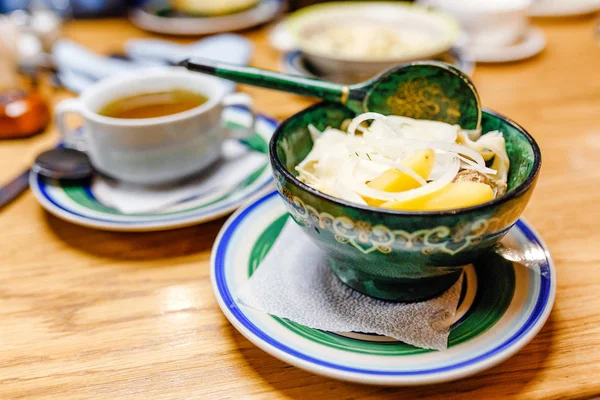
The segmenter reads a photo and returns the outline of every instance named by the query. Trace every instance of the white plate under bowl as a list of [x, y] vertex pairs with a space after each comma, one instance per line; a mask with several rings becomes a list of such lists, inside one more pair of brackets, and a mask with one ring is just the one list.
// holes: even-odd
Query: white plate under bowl
[[[241, 183], [230, 189], [216, 200], [207, 195], [191, 197], [159, 211], [131, 214], [123, 213], [102, 201], [93, 193], [90, 182], [68, 183], [46, 179], [35, 173], [30, 173], [30, 186], [37, 201], [48, 211], [57, 217], [75, 224], [102, 230], [134, 232], [168, 230], [207, 222], [228, 215], [245, 203], [260, 196], [274, 186], [271, 172], [266, 155], [264, 165], [260, 165]], [[268, 142], [278, 123], [274, 119], [258, 115], [255, 135], [249, 139], [267, 155], [268, 151]], [[234, 126], [247, 126], [251, 118], [249, 112], [245, 109], [231, 107], [224, 111], [224, 119], [227, 124]]]
[[439, 352], [420, 349], [381, 336], [361, 334], [344, 334], [317, 330], [263, 313], [240, 304], [237, 295], [268, 252], [289, 217], [277, 192], [272, 192], [239, 210], [229, 218], [216, 239], [211, 256], [211, 278], [213, 291], [224, 314], [238, 331], [254, 344], [271, 355], [287, 363], [319, 375], [359, 383], [398, 386], [432, 384], [463, 378], [492, 367], [515, 354], [534, 338], [546, 321], [553, 306], [556, 289], [555, 269], [548, 251], [538, 234], [525, 221], [519, 220], [503, 240], [510, 242], [510, 247], [523, 252], [534, 252], [542, 258], [541, 273], [504, 261], [500, 263], [484, 258], [468, 269], [457, 315], [450, 334], [448, 350]]
[[279, 15], [284, 10], [284, 0], [261, 0], [257, 6], [247, 10], [232, 14], [212, 17], [199, 17], [178, 13], [172, 16], [165, 16], [157, 15], [158, 9], [168, 7], [162, 3], [151, 2], [131, 11], [129, 17], [132, 23], [142, 29], [157, 33], [173, 35], [203, 35], [247, 29], [270, 21]]

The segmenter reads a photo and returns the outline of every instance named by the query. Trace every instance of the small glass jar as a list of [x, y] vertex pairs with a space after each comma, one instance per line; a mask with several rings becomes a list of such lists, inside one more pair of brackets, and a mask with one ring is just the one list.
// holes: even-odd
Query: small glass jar
[[0, 91], [0, 139], [27, 137], [38, 133], [44, 130], [49, 121], [49, 110], [44, 100], [39, 94], [19, 89], [6, 89]]

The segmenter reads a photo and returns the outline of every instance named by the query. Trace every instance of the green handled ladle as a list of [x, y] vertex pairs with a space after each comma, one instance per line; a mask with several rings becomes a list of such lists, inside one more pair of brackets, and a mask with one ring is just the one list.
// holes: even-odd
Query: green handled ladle
[[399, 115], [419, 119], [436, 120], [459, 125], [464, 129], [479, 129], [481, 122], [481, 105], [478, 93], [469, 77], [458, 69], [448, 64], [434, 61], [420, 61], [394, 67], [365, 82], [351, 85], [343, 85], [317, 79], [280, 73], [259, 69], [209, 61], [194, 58], [185, 60], [178, 64], [192, 71], [200, 72], [241, 83], [319, 98], [332, 102], [341, 103], [356, 113], [375, 112], [387, 115]]

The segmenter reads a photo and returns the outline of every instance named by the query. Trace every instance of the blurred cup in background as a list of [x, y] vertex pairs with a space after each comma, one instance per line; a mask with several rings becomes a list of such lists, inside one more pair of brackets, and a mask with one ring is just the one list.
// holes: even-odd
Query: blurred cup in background
[[527, 31], [529, 24], [529, 10], [532, 4], [532, 0], [419, 0], [419, 4], [432, 7], [452, 15], [459, 21], [464, 32], [467, 36], [467, 45], [480, 46], [504, 46], [512, 44], [520, 40]]

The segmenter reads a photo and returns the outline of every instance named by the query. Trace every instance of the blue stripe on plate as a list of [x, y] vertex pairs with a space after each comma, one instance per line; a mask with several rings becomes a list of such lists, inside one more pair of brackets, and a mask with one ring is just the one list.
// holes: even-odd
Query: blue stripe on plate
[[349, 367], [317, 359], [299, 352], [289, 347], [264, 333], [249, 320], [238, 308], [228, 288], [224, 272], [226, 252], [229, 243], [237, 228], [253, 210], [276, 195], [278, 192], [272, 192], [250, 205], [238, 215], [230, 224], [225, 231], [217, 248], [215, 258], [215, 278], [220, 295], [223, 299], [223, 303], [239, 322], [254, 335], [269, 345], [297, 358], [314, 364], [337, 370], [363, 374], [389, 376], [404, 376], [433, 374], [451, 371], [479, 363], [496, 355], [512, 345], [526, 334], [536, 323], [541, 317], [548, 303], [551, 289], [551, 271], [548, 253], [538, 238], [523, 221], [519, 220], [516, 224], [517, 228], [523, 232], [526, 238], [544, 250], [546, 255], [546, 261], [541, 267], [541, 287], [535, 307], [530, 316], [520, 329], [510, 338], [498, 346], [481, 355], [465, 361], [451, 365], [437, 368], [411, 371], [381, 371]]

